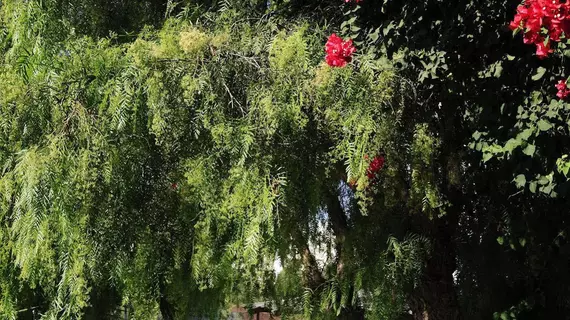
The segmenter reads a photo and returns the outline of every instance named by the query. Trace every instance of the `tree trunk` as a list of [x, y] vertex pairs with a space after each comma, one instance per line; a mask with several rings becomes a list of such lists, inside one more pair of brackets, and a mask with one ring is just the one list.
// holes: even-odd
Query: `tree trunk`
[[442, 147], [439, 159], [441, 166], [438, 171], [434, 167], [434, 174], [441, 176], [440, 187], [445, 199], [450, 203], [444, 216], [431, 219], [425, 217], [421, 223], [424, 227], [423, 229], [428, 238], [432, 240], [433, 245], [431, 254], [427, 262], [421, 285], [413, 292], [409, 301], [414, 320], [456, 320], [461, 319], [459, 302], [454, 281], [454, 273], [457, 269], [456, 258], [455, 235], [459, 218], [464, 206], [464, 196], [461, 189], [461, 178], [462, 174], [461, 163], [462, 159], [456, 150], [461, 150], [464, 136], [461, 131], [461, 118], [452, 113], [452, 116], [445, 119], [441, 122]]
[[450, 231], [454, 229], [449, 227], [450, 220], [448, 216], [430, 222], [436, 225], [432, 239], [434, 239], [431, 257], [428, 259], [421, 285], [412, 294], [409, 300], [410, 306], [415, 320], [454, 320], [461, 319], [459, 310], [459, 305], [456, 290], [454, 283], [453, 274], [456, 270], [455, 253], [452, 235]]
[[339, 194], [338, 190], [335, 190], [335, 192], [331, 192], [328, 196], [327, 203], [327, 211], [331, 228], [335, 237], [336, 262], [337, 264], [337, 277], [342, 277], [344, 269], [343, 252], [343, 248], [347, 233], [349, 231], [348, 222], [345, 214], [340, 203]]
[[160, 300], [159, 304], [160, 310], [162, 317], [163, 320], [174, 320], [174, 314], [173, 309], [171, 305], [166, 299], [165, 297], [161, 297]]
[[[327, 210], [332, 231], [335, 237], [336, 261], [336, 277], [339, 281], [345, 277], [352, 278], [353, 274], [347, 274], [345, 267], [345, 261], [346, 257], [344, 253], [345, 240], [350, 230], [347, 217], [340, 203], [340, 193], [338, 189], [336, 189], [328, 195]], [[340, 320], [357, 320], [364, 319], [365, 312], [359, 305], [350, 305], [342, 308], [341, 312], [336, 318]], [[352, 284], [349, 289], [350, 295], [347, 301], [352, 301], [353, 289]]]
[[167, 299], [165, 295], [165, 285], [161, 280], [160, 289], [160, 294], [161, 294], [159, 302], [159, 307], [161, 315], [163, 320], [174, 320], [174, 316], [175, 316], [173, 307]]
[[341, 312], [339, 316], [338, 315], [337, 320], [364, 320], [365, 318], [365, 311], [360, 308], [353, 308], [347, 309], [349, 308], [344, 308]]
[[304, 286], [312, 289], [313, 290], [323, 283], [325, 281], [320, 270], [319, 269], [316, 260], [314, 256], [311, 252], [307, 243], [305, 245], [302, 252], [302, 260], [304, 269], [303, 272], [303, 276]]

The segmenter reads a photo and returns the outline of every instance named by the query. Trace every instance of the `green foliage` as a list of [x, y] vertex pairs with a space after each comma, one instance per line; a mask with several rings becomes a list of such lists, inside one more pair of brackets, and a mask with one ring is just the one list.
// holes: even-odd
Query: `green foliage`
[[[18, 299], [42, 299], [38, 311], [45, 318], [71, 319], [83, 317], [87, 309], [129, 307], [135, 319], [147, 319], [173, 312], [177, 318], [218, 309], [227, 303], [237, 303], [273, 296], [273, 259], [278, 254], [296, 266], [299, 246], [281, 246], [292, 232], [308, 233], [330, 183], [338, 179], [335, 162], [350, 162], [349, 173], [365, 184], [363, 156], [382, 149], [395, 155], [398, 151], [389, 143], [397, 115], [393, 98], [400, 79], [371, 60], [360, 68], [333, 70], [320, 64], [322, 43], [319, 31], [308, 34], [309, 24], [301, 23], [278, 31], [275, 20], [262, 25], [235, 23], [238, 12], [228, 9], [214, 18], [216, 22], [192, 23], [180, 18], [167, 20], [160, 30], [145, 29], [133, 42], [121, 43], [114, 38], [97, 39], [73, 34], [50, 35], [48, 29], [25, 33], [27, 38], [12, 37], [13, 44], [4, 52], [2, 94], [2, 221], [8, 259], [3, 262], [11, 280], [3, 284], [3, 309], [8, 313], [22, 306]], [[355, 291], [350, 278], [332, 278], [317, 293], [322, 297], [324, 314], [331, 306], [336, 314], [357, 302], [355, 293], [349, 302], [347, 291]], [[33, 22], [36, 2], [27, 5], [12, 3], [5, 5], [5, 17], [26, 17], [6, 27], [11, 33]], [[120, 298], [114, 306], [101, 306], [93, 297], [108, 288]], [[314, 195], [299, 197], [308, 183]], [[46, 28], [55, 27], [53, 17], [45, 17]], [[38, 292], [17, 290], [19, 282]], [[373, 201], [362, 186], [361, 197]], [[285, 294], [302, 292], [292, 286]], [[204, 304], [195, 299], [199, 291]], [[24, 60], [19, 54], [30, 51]], [[45, 36], [50, 42], [37, 42]]]
[[[564, 69], [549, 61], [538, 62], [509, 32], [501, 32], [515, 4], [504, 1], [364, 1], [359, 4], [328, 1], [132, 1], [8, 1], [0, 3], [0, 315], [10, 320], [38, 315], [43, 319], [115, 319], [125, 309], [133, 319], [182, 319], [205, 315], [217, 318], [230, 306], [265, 301], [279, 309], [284, 319], [404, 319], [426, 317], [437, 319], [516, 319], [557, 318], [568, 309], [567, 189], [569, 181], [568, 104], [553, 98], [552, 81], [565, 76]], [[323, 43], [331, 32], [354, 39], [358, 49], [353, 61], [345, 68], [331, 68], [324, 63]], [[386, 163], [373, 180], [366, 174], [374, 156], [384, 156]], [[273, 266], [277, 259], [284, 269], [277, 275]]]

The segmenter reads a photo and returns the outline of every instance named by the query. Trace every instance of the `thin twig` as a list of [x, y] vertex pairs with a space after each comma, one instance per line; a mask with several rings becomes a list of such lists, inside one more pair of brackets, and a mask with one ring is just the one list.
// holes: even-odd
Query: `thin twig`
[[234, 100], [239, 106], [241, 111], [244, 116], [246, 114], [244, 109], [240, 102], [234, 97], [230, 90], [225, 83], [226, 82], [222, 82], [223, 85], [230, 97], [230, 102], [232, 105], [233, 108], [233, 104]]
[[256, 57], [249, 57], [234, 53], [230, 52], [228, 52], [227, 55], [238, 57], [243, 59], [251, 65], [259, 69], [261, 69], [261, 67], [255, 58]]

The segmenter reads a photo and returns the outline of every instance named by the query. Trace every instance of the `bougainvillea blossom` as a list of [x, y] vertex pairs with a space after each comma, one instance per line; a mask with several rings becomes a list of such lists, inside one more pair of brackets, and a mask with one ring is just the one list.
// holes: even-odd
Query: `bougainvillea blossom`
[[385, 162], [385, 158], [382, 156], [376, 156], [370, 163], [368, 168], [367, 171], [367, 176], [370, 180], [374, 179], [374, 178], [379, 171], [383, 168]]
[[551, 43], [560, 41], [562, 36], [566, 36], [570, 31], [570, 23], [569, 18], [570, 6], [570, 2], [560, 2], [560, 0], [527, 0], [517, 7], [517, 12], [509, 26], [513, 30], [524, 30], [523, 42], [526, 44], [532, 44], [536, 45], [536, 56], [542, 59], [545, 58], [552, 52]]
[[543, 41], [536, 43], [536, 55], [541, 59], [543, 59], [547, 57], [549, 53], [552, 53], [553, 51], [550, 47], [550, 42], [543, 43], [545, 42]]
[[325, 47], [326, 55], [325, 60], [329, 66], [338, 67], [344, 67], [348, 63], [352, 61], [352, 56], [357, 49], [354, 47], [351, 39], [344, 40], [333, 33], [328, 39]]
[[570, 90], [567, 85], [566, 80], [559, 80], [559, 81], [555, 86], [558, 91], [557, 93], [557, 97], [561, 99], [565, 99], [569, 94], [570, 96]]

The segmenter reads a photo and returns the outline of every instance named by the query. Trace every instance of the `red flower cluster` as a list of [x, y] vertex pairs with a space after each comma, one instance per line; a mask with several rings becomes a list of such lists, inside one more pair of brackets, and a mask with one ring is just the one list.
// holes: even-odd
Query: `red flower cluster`
[[561, 99], [565, 99], [569, 94], [570, 96], [570, 91], [567, 86], [566, 80], [559, 80], [558, 84], [555, 85], [556, 89], [558, 90], [557, 95], [557, 97]]
[[345, 41], [333, 33], [328, 39], [325, 47], [326, 55], [326, 61], [329, 66], [338, 67], [343, 67], [348, 63], [352, 61], [352, 56], [356, 49], [353, 44], [351, 39]]
[[[552, 52], [550, 40], [558, 42], [563, 34], [567, 35], [570, 31], [570, 2], [561, 3], [560, 0], [526, 0], [523, 4], [518, 6], [517, 13], [509, 26], [513, 30], [524, 29], [524, 35], [523, 40], [525, 44], [536, 44], [536, 54], [540, 59], [545, 58]], [[543, 26], [547, 32], [542, 31]]]
[[[354, 2], [358, 4], [359, 3], [363, 0], [355, 0]], [[345, 0], [346, 4], [347, 3], [351, 2], [351, 0]]]
[[385, 162], [385, 158], [382, 156], [376, 156], [370, 163], [368, 168], [367, 171], [367, 176], [369, 180], [372, 180], [376, 175], [383, 167]]

